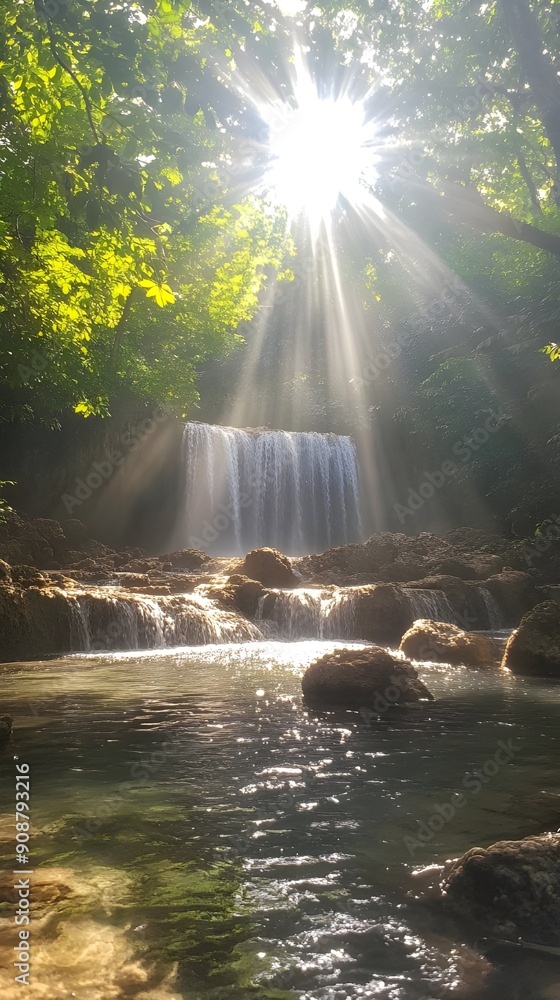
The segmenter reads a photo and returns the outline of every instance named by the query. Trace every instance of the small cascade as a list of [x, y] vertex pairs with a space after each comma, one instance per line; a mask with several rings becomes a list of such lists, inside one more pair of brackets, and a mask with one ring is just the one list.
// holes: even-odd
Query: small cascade
[[274, 590], [260, 600], [257, 618], [265, 624], [266, 620], [275, 623], [277, 635], [286, 640], [312, 639], [353, 639], [355, 635], [355, 602], [351, 587], [334, 591], [311, 588], [302, 588], [295, 590]]
[[411, 609], [415, 619], [426, 619], [454, 624], [460, 624], [454, 611], [447, 597], [441, 590], [419, 589], [404, 588], [403, 591], [410, 603]]
[[488, 620], [486, 627], [493, 631], [500, 630], [503, 626], [503, 618], [498, 605], [493, 595], [486, 588], [480, 587], [478, 589], [484, 603]]
[[86, 652], [108, 650], [152, 649], [188, 645], [199, 645], [260, 640], [264, 637], [257, 626], [234, 613], [221, 608], [209, 599], [195, 594], [156, 598], [133, 594], [121, 594], [99, 589], [69, 598], [71, 605], [71, 648], [73, 652]]
[[182, 522], [178, 527], [174, 547], [195, 547], [220, 555], [243, 554], [256, 546], [273, 546], [290, 555], [321, 551], [333, 546], [362, 539], [359, 503], [359, 485], [356, 447], [350, 437], [312, 432], [291, 432], [263, 429], [243, 429], [193, 422], [185, 424], [183, 439], [183, 473]]

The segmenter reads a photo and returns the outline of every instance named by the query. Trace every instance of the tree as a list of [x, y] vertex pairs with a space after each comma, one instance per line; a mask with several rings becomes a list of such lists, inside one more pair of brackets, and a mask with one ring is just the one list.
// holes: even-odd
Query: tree
[[238, 324], [252, 315], [267, 277], [281, 268], [286, 245], [282, 215], [269, 212], [239, 184], [239, 165], [248, 159], [252, 131], [260, 125], [257, 116], [222, 80], [220, 67], [232, 68], [233, 55], [224, 38], [234, 22], [239, 35], [255, 29], [232, 9], [220, 8], [220, 32], [211, 20], [185, 2], [114, 3], [109, 0], [25, 0], [0, 13], [0, 95], [2, 108], [0, 150], [0, 362], [4, 420], [56, 416], [71, 407], [83, 413], [106, 413], [117, 397], [168, 400], [182, 413], [195, 397], [195, 368], [201, 359], [232, 349]]

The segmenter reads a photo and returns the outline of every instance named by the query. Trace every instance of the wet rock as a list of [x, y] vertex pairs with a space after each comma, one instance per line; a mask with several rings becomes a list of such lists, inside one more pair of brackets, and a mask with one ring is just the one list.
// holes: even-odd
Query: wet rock
[[418, 674], [411, 664], [396, 657], [380, 647], [370, 647], [363, 650], [343, 649], [327, 654], [309, 666], [302, 679], [302, 689], [305, 701], [310, 707], [323, 708], [369, 709], [375, 711], [385, 710], [384, 706], [418, 702], [422, 700], [433, 700], [433, 696], [418, 678]]
[[516, 841], [502, 841], [487, 848], [475, 847], [445, 869], [441, 885], [446, 906], [469, 924], [477, 937], [487, 936], [514, 941], [520, 937], [527, 942], [559, 947], [560, 943], [560, 835], [552, 833]]
[[159, 568], [157, 561], [155, 559], [143, 557], [145, 558], [131, 560], [122, 566], [122, 570], [129, 574], [146, 574], [151, 570]]
[[25, 589], [5, 586], [0, 588], [0, 662], [40, 659], [50, 655], [59, 655], [72, 651], [72, 638], [75, 619], [73, 615], [73, 600], [67, 596], [65, 592], [54, 587], [29, 587]]
[[560, 606], [554, 601], [547, 601], [537, 606], [523, 617], [518, 627], [509, 638], [503, 658], [503, 665], [516, 674], [527, 676], [560, 677]]
[[412, 624], [413, 618], [410, 603], [399, 587], [392, 584], [382, 583], [354, 589], [354, 608], [353, 639], [388, 644], [399, 642], [403, 634]]
[[487, 667], [500, 665], [501, 653], [498, 644], [488, 637], [465, 631], [452, 624], [421, 619], [415, 622], [402, 638], [400, 648], [405, 655], [417, 660], [425, 660], [469, 666], [478, 666]]
[[114, 576], [119, 586], [133, 593], [164, 596], [174, 594], [191, 593], [198, 582], [196, 578], [182, 574], [165, 575], [158, 570], [151, 570], [147, 573], [139, 573], [119, 572]]
[[534, 578], [527, 573], [515, 570], [506, 570], [491, 577], [484, 582], [484, 586], [494, 597], [500, 609], [506, 626], [516, 626], [523, 615], [542, 602], [543, 596], [536, 587]]
[[262, 584], [245, 576], [238, 574], [229, 576], [226, 583], [213, 585], [205, 589], [205, 595], [211, 599], [216, 600], [228, 607], [233, 607], [242, 614], [250, 618], [254, 618], [257, 612], [259, 601], [264, 592]]
[[201, 566], [209, 560], [208, 554], [201, 550], [188, 548], [163, 555], [159, 557], [159, 561], [169, 563], [173, 569], [198, 570]]
[[236, 575], [242, 575], [254, 581], [258, 581], [266, 587], [277, 588], [291, 588], [301, 585], [301, 579], [293, 570], [290, 559], [274, 548], [265, 547], [251, 550], [236, 568]]
[[20, 587], [44, 587], [49, 586], [50, 581], [47, 575], [34, 567], [25, 565], [12, 566], [12, 579], [14, 584]]

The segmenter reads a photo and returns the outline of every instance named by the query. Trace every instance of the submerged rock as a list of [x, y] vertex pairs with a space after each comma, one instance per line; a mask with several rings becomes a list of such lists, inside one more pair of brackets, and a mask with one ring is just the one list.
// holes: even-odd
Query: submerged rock
[[418, 678], [418, 674], [411, 664], [396, 657], [380, 647], [370, 647], [363, 650], [342, 649], [327, 654], [309, 666], [302, 679], [302, 689], [305, 701], [312, 707], [319, 708], [371, 709], [380, 712], [391, 706], [425, 700], [433, 700], [433, 696]]
[[538, 605], [523, 617], [517, 630], [513, 632], [508, 641], [502, 664], [516, 674], [529, 676], [560, 677], [560, 606], [554, 601], [548, 601]]
[[400, 648], [407, 656], [417, 660], [428, 660], [459, 665], [488, 667], [500, 665], [501, 654], [498, 644], [489, 637], [465, 631], [452, 624], [421, 619], [415, 622], [402, 638]]
[[546, 834], [517, 841], [502, 841], [485, 848], [475, 847], [446, 868], [441, 884], [446, 905], [457, 915], [469, 923], [478, 937], [483, 935], [515, 941], [519, 937], [530, 943], [554, 946], [560, 946], [560, 834]]
[[274, 548], [265, 547], [251, 550], [236, 568], [236, 574], [245, 576], [252, 580], [260, 582], [266, 587], [277, 588], [291, 588], [301, 585], [301, 579], [293, 570], [290, 559]]

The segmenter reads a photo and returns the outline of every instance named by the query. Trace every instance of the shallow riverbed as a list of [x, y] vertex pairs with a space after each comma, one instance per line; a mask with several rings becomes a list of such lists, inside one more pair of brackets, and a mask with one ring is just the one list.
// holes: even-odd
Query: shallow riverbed
[[[12, 806], [16, 757], [30, 765], [33, 870], [65, 885], [69, 891], [45, 897], [37, 912], [32, 984], [24, 994], [31, 1000], [75, 996], [87, 1000], [131, 997], [254, 1000], [287, 996], [316, 1000], [368, 997], [386, 1000], [435, 1000], [442, 997], [501, 1000], [517, 997], [516, 974], [487, 977], [487, 963], [465, 945], [461, 930], [414, 900], [414, 870], [453, 857], [474, 846], [554, 828], [559, 788], [560, 684], [520, 680], [502, 672], [425, 665], [419, 671], [437, 701], [367, 719], [355, 713], [319, 717], [304, 710], [299, 680], [306, 665], [335, 643], [273, 642], [73, 657], [41, 663], [2, 666], [1, 709], [14, 717], [15, 737], [2, 754], [2, 852], [9, 867], [14, 853]], [[1, 971], [4, 996], [21, 996], [7, 959]], [[3, 905], [5, 955], [11, 948], [11, 908]], [[450, 819], [449, 804], [457, 792], [465, 801]], [[549, 997], [533, 976], [534, 998]]]

